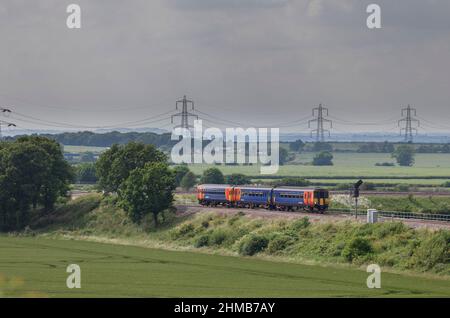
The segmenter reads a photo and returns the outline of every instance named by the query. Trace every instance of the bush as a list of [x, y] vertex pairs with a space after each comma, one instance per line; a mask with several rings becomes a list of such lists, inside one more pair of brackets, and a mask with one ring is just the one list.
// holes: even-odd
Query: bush
[[329, 166], [333, 165], [332, 159], [333, 161], [333, 156], [330, 152], [326, 151], [323, 151], [314, 156], [312, 164], [315, 166]]
[[173, 237], [176, 239], [183, 237], [190, 237], [194, 235], [195, 226], [191, 223], [185, 223], [183, 224], [175, 229], [174, 228]]
[[291, 225], [291, 228], [296, 231], [299, 231], [306, 228], [310, 225], [309, 219], [307, 217], [303, 217], [303, 218], [295, 220]]
[[443, 264], [448, 264], [450, 261], [450, 233], [445, 231], [440, 231], [434, 234], [429, 238], [422, 242], [415, 252], [413, 256], [413, 263], [420, 268], [427, 270], [433, 269], [436, 265]]
[[195, 240], [194, 245], [197, 248], [204, 247], [209, 245], [209, 236], [205, 234], [200, 236]]
[[380, 163], [376, 163], [375, 166], [386, 167], [391, 167], [395, 166], [395, 163], [389, 162], [384, 162]]
[[352, 261], [356, 258], [372, 253], [373, 249], [373, 248], [369, 240], [365, 238], [356, 237], [351, 240], [342, 251], [342, 256], [347, 260], [351, 262]]
[[242, 255], [251, 256], [256, 254], [262, 251], [268, 246], [269, 240], [265, 237], [261, 235], [249, 235], [242, 240], [239, 246], [239, 253]]
[[226, 183], [232, 185], [239, 185], [250, 184], [251, 182], [251, 178], [243, 174], [242, 174], [236, 173], [238, 174], [232, 174], [227, 176], [226, 179]]
[[210, 244], [213, 245], [220, 245], [224, 243], [227, 239], [229, 232], [228, 234], [225, 230], [218, 228], [220, 229], [215, 229], [211, 234], [209, 238]]
[[273, 238], [269, 243], [267, 249], [270, 254], [274, 254], [285, 249], [291, 244], [293, 243], [293, 238], [287, 235], [278, 235]]
[[310, 184], [311, 183], [307, 180], [303, 178], [299, 177], [285, 177], [287, 178], [283, 178], [279, 181], [275, 182], [274, 186], [298, 186], [300, 187], [305, 186], [309, 186]]

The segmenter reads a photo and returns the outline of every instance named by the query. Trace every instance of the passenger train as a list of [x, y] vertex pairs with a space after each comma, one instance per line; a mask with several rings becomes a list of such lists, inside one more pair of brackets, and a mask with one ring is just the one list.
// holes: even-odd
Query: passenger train
[[328, 190], [319, 188], [269, 187], [238, 186], [214, 184], [202, 184], [197, 187], [197, 197], [199, 204], [207, 206], [220, 206], [243, 208], [263, 208], [271, 210], [294, 211], [300, 210], [317, 211], [322, 213], [328, 209], [330, 200]]

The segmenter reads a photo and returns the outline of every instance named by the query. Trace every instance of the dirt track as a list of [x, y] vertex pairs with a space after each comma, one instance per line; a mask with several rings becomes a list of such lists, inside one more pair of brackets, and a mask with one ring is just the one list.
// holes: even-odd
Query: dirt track
[[[345, 215], [341, 215], [319, 214], [303, 212], [290, 212], [272, 211], [253, 209], [232, 209], [223, 207], [216, 208], [191, 205], [179, 205], [177, 207], [179, 216], [200, 213], [213, 212], [221, 214], [228, 214], [232, 215], [237, 213], [240, 211], [244, 212], [247, 216], [262, 218], [276, 218], [295, 219], [303, 217], [308, 217], [311, 222], [330, 222], [350, 220], [355, 222], [355, 221], [362, 223], [366, 222], [366, 218], [364, 216], [360, 216], [355, 220], [355, 216]], [[380, 218], [381, 222], [397, 221], [402, 222], [407, 225], [414, 228], [445, 229], [450, 230], [450, 224], [445, 222], [421, 220], [411, 220], [384, 218]]]

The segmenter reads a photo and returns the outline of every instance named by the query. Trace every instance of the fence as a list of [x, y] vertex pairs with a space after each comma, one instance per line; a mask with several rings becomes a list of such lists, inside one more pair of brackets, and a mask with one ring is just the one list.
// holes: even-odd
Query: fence
[[[409, 219], [424, 220], [437, 221], [450, 222], [450, 214], [421, 213], [410, 212], [388, 211], [382, 211], [378, 210], [378, 216], [383, 218], [402, 219]], [[336, 209], [332, 209], [328, 213], [355, 215], [355, 210]], [[366, 216], [367, 212], [363, 209], [360, 209], [357, 214], [359, 216]]]

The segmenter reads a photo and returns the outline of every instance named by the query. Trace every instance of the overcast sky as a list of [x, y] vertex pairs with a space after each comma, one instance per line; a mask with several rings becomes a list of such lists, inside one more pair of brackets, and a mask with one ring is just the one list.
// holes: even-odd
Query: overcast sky
[[[303, 122], [316, 104], [323, 103], [335, 120], [335, 131], [397, 131], [395, 120], [400, 118], [400, 109], [410, 103], [424, 120], [423, 131], [450, 130], [450, 0], [374, 0], [370, 1], [352, 0], [101, 0], [2, 0], [0, 4], [0, 105], [9, 107], [19, 114], [11, 117], [20, 127], [54, 129], [62, 123], [78, 126], [118, 126], [152, 117], [173, 110], [176, 100], [185, 94], [196, 102], [197, 110], [210, 115], [207, 126], [217, 125], [220, 118], [231, 127], [233, 122], [260, 126], [279, 125], [285, 131], [308, 131], [307, 125], [291, 126], [296, 119]], [[382, 30], [369, 30], [366, 26], [366, 6], [375, 2], [382, 7]], [[70, 31], [66, 26], [66, 6], [71, 3], [80, 4], [82, 11], [82, 29]], [[170, 120], [130, 124], [129, 128], [143, 126], [170, 128]], [[38, 120], [45, 119], [48, 125], [37, 125]]]

